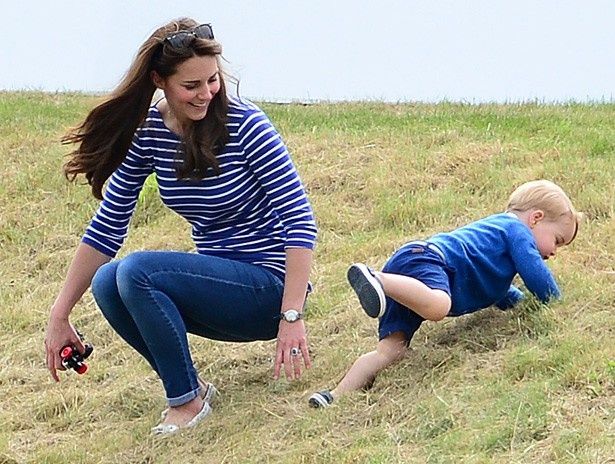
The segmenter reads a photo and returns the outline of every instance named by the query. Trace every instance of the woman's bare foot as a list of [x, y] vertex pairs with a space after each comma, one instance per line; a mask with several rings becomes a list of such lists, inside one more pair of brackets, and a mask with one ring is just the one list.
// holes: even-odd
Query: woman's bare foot
[[178, 426], [181, 428], [187, 424], [191, 420], [203, 409], [204, 404], [203, 400], [199, 395], [197, 397], [185, 404], [175, 407], [169, 407], [165, 417], [161, 424], [173, 424]]

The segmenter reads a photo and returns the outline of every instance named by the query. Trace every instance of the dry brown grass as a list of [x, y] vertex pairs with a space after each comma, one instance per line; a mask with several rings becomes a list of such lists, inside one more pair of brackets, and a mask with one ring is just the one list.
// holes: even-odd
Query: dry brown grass
[[[65, 150], [57, 143], [65, 128], [81, 119], [94, 100], [77, 95], [0, 94], [0, 150], [5, 154], [0, 189], [0, 328], [0, 463], [245, 463], [268, 462], [307, 463], [517, 463], [613, 463], [615, 423], [614, 272], [615, 232], [615, 107], [611, 105], [450, 105], [323, 104], [308, 107], [265, 105], [267, 112], [285, 137], [311, 196], [320, 228], [308, 320], [314, 368], [298, 383], [272, 380], [273, 343], [225, 344], [191, 337], [194, 358], [200, 371], [222, 391], [214, 413], [202, 427], [162, 442], [148, 436], [164, 405], [162, 387], [146, 366], [105, 323], [88, 293], [75, 309], [72, 320], [96, 347], [87, 376], [64, 376], [60, 385], [52, 384], [44, 365], [42, 344], [49, 306], [60, 288], [67, 265], [95, 206], [85, 186], [68, 185], [59, 172]], [[501, 209], [510, 191], [520, 182], [543, 176], [559, 182], [588, 217], [577, 239], [552, 265], [567, 297], [549, 309], [530, 304], [508, 313], [491, 310], [436, 324], [426, 324], [417, 334], [410, 357], [381, 376], [371, 390], [345, 397], [326, 411], [307, 409], [306, 399], [313, 390], [332, 385], [358, 355], [374, 348], [376, 328], [372, 320], [362, 317], [343, 277], [348, 263], [359, 260], [380, 266], [396, 246], [411, 238], [421, 238]], [[166, 211], [153, 194], [143, 198], [122, 254], [137, 249], [192, 249], [185, 223]]]

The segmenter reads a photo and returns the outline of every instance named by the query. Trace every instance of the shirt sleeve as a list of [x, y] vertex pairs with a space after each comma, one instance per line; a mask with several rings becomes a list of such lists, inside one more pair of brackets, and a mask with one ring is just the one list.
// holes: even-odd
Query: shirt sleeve
[[[551, 272], [542, 258], [536, 246], [535, 241], [529, 230], [519, 230], [512, 235], [510, 247], [510, 252], [517, 271], [528, 290], [542, 302], [546, 303], [552, 298], [560, 298], [560, 291]], [[520, 227], [527, 227], [521, 224]]]
[[495, 303], [496, 307], [502, 310], [506, 310], [511, 308], [515, 306], [524, 299], [523, 293], [519, 289], [512, 285], [511, 285], [505, 297], [499, 301]]
[[317, 230], [312, 209], [301, 181], [285, 145], [280, 136], [266, 115], [261, 110], [247, 114], [239, 129], [240, 144], [243, 150], [251, 170], [258, 179], [268, 198], [273, 208], [278, 215], [286, 231], [286, 239], [285, 248], [304, 248], [313, 249], [315, 245]]
[[110, 177], [103, 196], [103, 200], [82, 237], [82, 242], [91, 246], [107, 256], [114, 257], [121, 247], [127, 235], [129, 223], [136, 206], [139, 194], [146, 179], [153, 171], [153, 163], [146, 154], [146, 150], [141, 144], [137, 133], [134, 137], [126, 157], [122, 163]]

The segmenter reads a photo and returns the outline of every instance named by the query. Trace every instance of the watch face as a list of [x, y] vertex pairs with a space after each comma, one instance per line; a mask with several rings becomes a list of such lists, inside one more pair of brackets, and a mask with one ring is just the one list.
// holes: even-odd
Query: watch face
[[294, 310], [288, 310], [283, 313], [283, 318], [288, 322], [293, 322], [297, 321], [300, 317], [300, 315], [298, 311]]

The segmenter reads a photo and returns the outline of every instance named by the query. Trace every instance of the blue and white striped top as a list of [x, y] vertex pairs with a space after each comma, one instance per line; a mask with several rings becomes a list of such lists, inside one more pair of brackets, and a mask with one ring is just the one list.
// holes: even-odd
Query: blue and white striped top
[[175, 169], [176, 155], [180, 138], [166, 126], [156, 105], [151, 107], [145, 122], [136, 132], [125, 159], [109, 179], [102, 202], [81, 240], [107, 256], [114, 257], [122, 245], [143, 184], [150, 173], [155, 173], [163, 203], [192, 224], [192, 238], [199, 253], [265, 266], [282, 278], [285, 271], [285, 248], [314, 248], [317, 232], [312, 210], [302, 184], [283, 141], [266, 115], [254, 103], [243, 100], [230, 100], [227, 126], [231, 138], [218, 156], [220, 174], [195, 181], [177, 179]]

